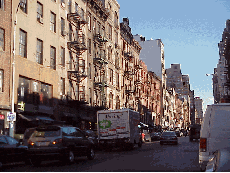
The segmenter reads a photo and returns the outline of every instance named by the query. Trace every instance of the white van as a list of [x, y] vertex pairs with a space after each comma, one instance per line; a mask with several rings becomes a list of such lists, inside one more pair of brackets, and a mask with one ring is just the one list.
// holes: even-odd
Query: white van
[[201, 170], [205, 170], [207, 164], [210, 158], [212, 158], [214, 152], [219, 149], [229, 147], [230, 145], [230, 103], [222, 103], [218, 104], [208, 105], [204, 116], [203, 121], [201, 128], [200, 135], [199, 158], [199, 162]]

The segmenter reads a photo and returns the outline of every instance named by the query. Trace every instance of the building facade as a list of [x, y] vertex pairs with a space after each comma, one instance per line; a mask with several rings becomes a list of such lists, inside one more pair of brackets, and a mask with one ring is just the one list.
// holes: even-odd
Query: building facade
[[12, 53], [12, 48], [13, 44], [11, 43], [12, 23], [11, 24], [12, 20], [11, 12], [12, 14], [11, 0], [1, 0], [0, 3], [0, 55], [0, 134], [2, 134], [6, 132], [4, 131], [8, 132], [9, 126], [9, 125], [6, 118], [8, 112], [11, 112], [12, 108], [11, 104], [12, 92], [12, 87], [11, 83], [12, 79], [12, 63], [11, 59]]
[[165, 123], [165, 110], [163, 105], [165, 105], [166, 95], [166, 78], [165, 67], [164, 50], [164, 46], [160, 38], [155, 40], [151, 39], [149, 40], [145, 40], [145, 37], [137, 34], [135, 36], [134, 34], [134, 39], [137, 40], [142, 48], [140, 55], [140, 60], [144, 61], [146, 65], [147, 63], [148, 65], [148, 69], [149, 71], [153, 71], [156, 75], [160, 77], [162, 83], [161, 84], [161, 90], [162, 88], [161, 95], [162, 93], [161, 100], [161, 125], [164, 125]]
[[199, 97], [195, 97], [195, 101], [194, 99], [195, 103], [195, 108], [197, 111], [197, 116], [195, 118], [197, 124], [201, 124], [203, 119], [203, 107], [202, 103], [203, 105], [203, 100]]

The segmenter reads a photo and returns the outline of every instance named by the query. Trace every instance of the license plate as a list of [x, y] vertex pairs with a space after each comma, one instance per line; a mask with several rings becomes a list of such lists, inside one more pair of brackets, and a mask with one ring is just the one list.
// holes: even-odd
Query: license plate
[[38, 142], [38, 144], [36, 145], [41, 146], [46, 146], [50, 143], [48, 142]]

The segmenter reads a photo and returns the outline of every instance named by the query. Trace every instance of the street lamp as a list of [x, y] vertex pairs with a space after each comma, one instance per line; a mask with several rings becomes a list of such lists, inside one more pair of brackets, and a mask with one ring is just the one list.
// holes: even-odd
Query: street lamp
[[[12, 95], [11, 102], [12, 100], [11, 105], [11, 115], [12, 113], [15, 117], [16, 115], [15, 116], [14, 103], [14, 98], [15, 82], [15, 52], [16, 48], [15, 48], [16, 33], [17, 17], [18, 10], [22, 3], [21, 0], [20, 1], [16, 9], [15, 15], [14, 26], [14, 30], [13, 45], [13, 54], [12, 69]], [[14, 123], [11, 118], [11, 120], [9, 122], [9, 136], [14, 137]]]

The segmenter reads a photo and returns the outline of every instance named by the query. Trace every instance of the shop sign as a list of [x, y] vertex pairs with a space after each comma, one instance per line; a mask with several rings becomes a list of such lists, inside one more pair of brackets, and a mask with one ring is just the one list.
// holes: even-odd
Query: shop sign
[[0, 120], [4, 120], [4, 115], [0, 114]]

